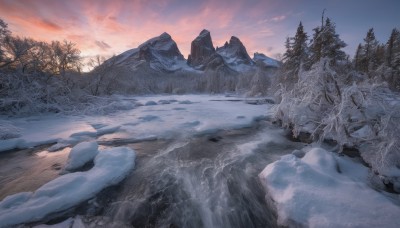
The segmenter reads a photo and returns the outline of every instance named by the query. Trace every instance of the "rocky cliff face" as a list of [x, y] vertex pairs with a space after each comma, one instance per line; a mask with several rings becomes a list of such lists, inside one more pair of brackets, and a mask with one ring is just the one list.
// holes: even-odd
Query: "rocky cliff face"
[[209, 60], [210, 57], [215, 53], [215, 49], [212, 42], [211, 36], [209, 31], [204, 29], [199, 35], [196, 39], [192, 41], [191, 46], [191, 51], [189, 56], [188, 57], [188, 64], [193, 67], [203, 69]]
[[214, 49], [211, 37], [210, 32], [204, 29], [196, 39], [192, 41], [191, 46], [191, 52], [188, 58], [188, 64], [192, 67], [199, 70], [212, 70], [221, 69], [240, 72], [250, 70], [255, 63], [250, 57], [247, 52], [243, 44], [237, 37], [233, 36], [231, 37], [230, 41], [225, 43], [224, 47], [217, 48], [217, 50]]

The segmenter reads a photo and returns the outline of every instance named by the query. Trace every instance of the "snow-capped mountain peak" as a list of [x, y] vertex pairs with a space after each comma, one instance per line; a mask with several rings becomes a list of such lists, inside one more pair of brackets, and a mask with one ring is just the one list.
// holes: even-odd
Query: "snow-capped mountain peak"
[[234, 36], [230, 37], [230, 41], [225, 43], [223, 47], [217, 48], [216, 52], [220, 55], [229, 66], [236, 71], [244, 71], [249, 70], [254, 63], [253, 61], [248, 54], [246, 49], [240, 39]]
[[184, 68], [188, 68], [186, 61], [181, 53], [178, 48], [176, 43], [168, 33], [164, 32], [160, 36], [149, 39], [138, 47], [127, 51], [117, 56], [115, 56], [113, 60], [115, 60], [114, 64], [120, 66], [127, 66], [131, 68], [135, 68], [147, 62], [151, 68], [155, 70], [160, 71], [172, 72]]
[[274, 59], [267, 56], [262, 53], [256, 53], [258, 52], [254, 53], [253, 61], [266, 67], [273, 67], [277, 68], [279, 67], [281, 63], [277, 60]]
[[106, 61], [106, 64], [110, 64], [132, 70], [140, 69], [144, 67], [149, 68], [158, 72], [174, 72], [179, 70], [190, 71], [198, 71], [222, 69], [227, 73], [232, 74], [236, 72], [244, 72], [254, 70], [256, 66], [269, 67], [279, 67], [279, 62], [264, 55], [265, 54], [255, 53], [254, 60], [249, 56], [245, 47], [238, 37], [233, 36], [223, 46], [216, 49], [214, 48], [210, 32], [204, 28], [195, 39], [191, 42], [191, 51], [186, 62], [176, 43], [169, 34], [165, 32], [158, 36], [148, 40], [136, 48], [127, 51]]

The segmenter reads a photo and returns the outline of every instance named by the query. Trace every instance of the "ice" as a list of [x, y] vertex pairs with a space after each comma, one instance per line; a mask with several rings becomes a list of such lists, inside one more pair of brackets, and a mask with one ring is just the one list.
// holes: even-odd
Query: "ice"
[[94, 159], [98, 153], [98, 146], [97, 142], [82, 142], [73, 147], [69, 154], [67, 163], [65, 167], [65, 170], [70, 171], [72, 171], [80, 168], [86, 164]]
[[188, 100], [183, 100], [185, 101], [179, 101], [179, 104], [192, 104], [192, 102]]
[[161, 104], [170, 104], [171, 102], [167, 100], [159, 100], [158, 103]]
[[148, 101], [144, 104], [147, 106], [157, 105], [158, 104], [154, 101]]
[[123, 147], [114, 147], [116, 148], [107, 149], [99, 152], [94, 161], [94, 167], [88, 171], [71, 173], [61, 176], [49, 182], [41, 187], [36, 191], [32, 193], [26, 192], [9, 196], [0, 202], [0, 227], [6, 227], [22, 223], [37, 221], [42, 219], [50, 214], [63, 211], [79, 204], [93, 197], [103, 189], [109, 186], [117, 184], [125, 178], [134, 166], [135, 152], [129, 148]]
[[[168, 138], [177, 134], [189, 136], [226, 129], [236, 129], [250, 126], [259, 119], [254, 117], [264, 118], [271, 104], [252, 105], [246, 104], [246, 98], [239, 98], [244, 101], [232, 103], [231, 98], [223, 95], [165, 95], [163, 96], [114, 96], [114, 102], [125, 104], [128, 99], [137, 103], [147, 104], [148, 106], [138, 106], [134, 109], [115, 111], [111, 114], [99, 116], [94, 115], [66, 116], [53, 114], [20, 118], [8, 118], [4, 120], [9, 125], [19, 129], [16, 138], [0, 139], [0, 152], [15, 149], [22, 149], [45, 144], [54, 144], [49, 146], [49, 151], [57, 151], [65, 147], [76, 145], [81, 142], [98, 140], [102, 142], [116, 140], [134, 141], [151, 136], [158, 138]], [[15, 131], [7, 130], [6, 134], [10, 134]]]
[[356, 138], [363, 139], [368, 139], [368, 135], [369, 136], [373, 134], [373, 131], [370, 126], [366, 125], [364, 126], [351, 134], [351, 136]]
[[137, 118], [139, 119], [146, 122], [147, 121], [151, 121], [159, 119], [159, 117], [157, 116], [151, 115], [147, 115], [145, 116]]
[[13, 125], [9, 122], [8, 121], [4, 121], [0, 120], [0, 140], [3, 140], [16, 138], [20, 137], [19, 131], [21, 130], [19, 129]]
[[60, 223], [52, 225], [47, 225], [43, 224], [32, 227], [34, 228], [69, 228], [73, 227], [74, 221], [74, 219], [73, 218], [69, 218], [64, 221]]
[[278, 224], [286, 226], [327, 227], [400, 227], [400, 208], [383, 194], [371, 188], [368, 184], [368, 168], [345, 157], [341, 157], [320, 148], [312, 148], [303, 158], [299, 158], [292, 154], [282, 156], [280, 160], [268, 165], [259, 176], [267, 192], [266, 199], [273, 202], [278, 212]]

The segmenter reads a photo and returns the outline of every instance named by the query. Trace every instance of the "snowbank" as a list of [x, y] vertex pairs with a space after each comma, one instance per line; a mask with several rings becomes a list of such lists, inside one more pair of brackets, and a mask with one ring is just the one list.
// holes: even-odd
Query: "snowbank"
[[65, 170], [70, 171], [75, 170], [82, 167], [83, 166], [94, 159], [98, 153], [98, 146], [97, 142], [82, 142], [72, 148], [71, 152], [69, 154], [67, 163], [65, 167]]
[[354, 162], [346, 157], [340, 157], [324, 150], [319, 148], [312, 149], [301, 159], [292, 154], [284, 156], [279, 160], [269, 165], [261, 172], [259, 176], [267, 192], [267, 201], [271, 200], [276, 207], [278, 214], [278, 221], [280, 225], [292, 226], [301, 225], [309, 227], [400, 227], [400, 207], [392, 202], [389, 198], [367, 186], [368, 168]]
[[95, 196], [99, 192], [103, 189], [109, 186], [114, 185], [122, 181], [134, 166], [135, 152], [129, 148], [123, 147], [118, 147], [105, 150], [99, 152], [94, 161], [95, 165], [91, 170], [84, 172], [79, 172], [67, 174], [59, 177], [47, 183], [34, 192], [24, 192], [9, 196], [0, 202], [0, 227], [5, 227], [22, 223], [37, 221], [44, 218], [51, 213], [60, 212], [76, 205]]

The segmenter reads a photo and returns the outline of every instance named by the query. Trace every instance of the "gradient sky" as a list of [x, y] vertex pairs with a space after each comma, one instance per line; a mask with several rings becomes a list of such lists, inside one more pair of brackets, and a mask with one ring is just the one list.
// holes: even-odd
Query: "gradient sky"
[[374, 27], [377, 39], [382, 42], [386, 42], [392, 29], [400, 26], [400, 0], [249, 0], [130, 0], [114, 0], [110, 1], [94, 0], [0, 0], [0, 17], [8, 23], [11, 31], [17, 35], [46, 41], [66, 39], [76, 43], [85, 57], [97, 55], [111, 56], [136, 47], [148, 39], [159, 35], [164, 32], [168, 32], [177, 43], [180, 50], [186, 59], [190, 51], [190, 43], [200, 32], [204, 27], [210, 31], [215, 46], [221, 46], [233, 35], [241, 39], [251, 56], [256, 52], [261, 52], [273, 57], [284, 52], [284, 42], [287, 36], [293, 36], [300, 20], [304, 25], [306, 30], [311, 37], [313, 27], [320, 25], [322, 9], [326, 9], [326, 15], [336, 23], [337, 30], [341, 37], [349, 46], [344, 50], [352, 56], [356, 47], [362, 40], [370, 27]]

